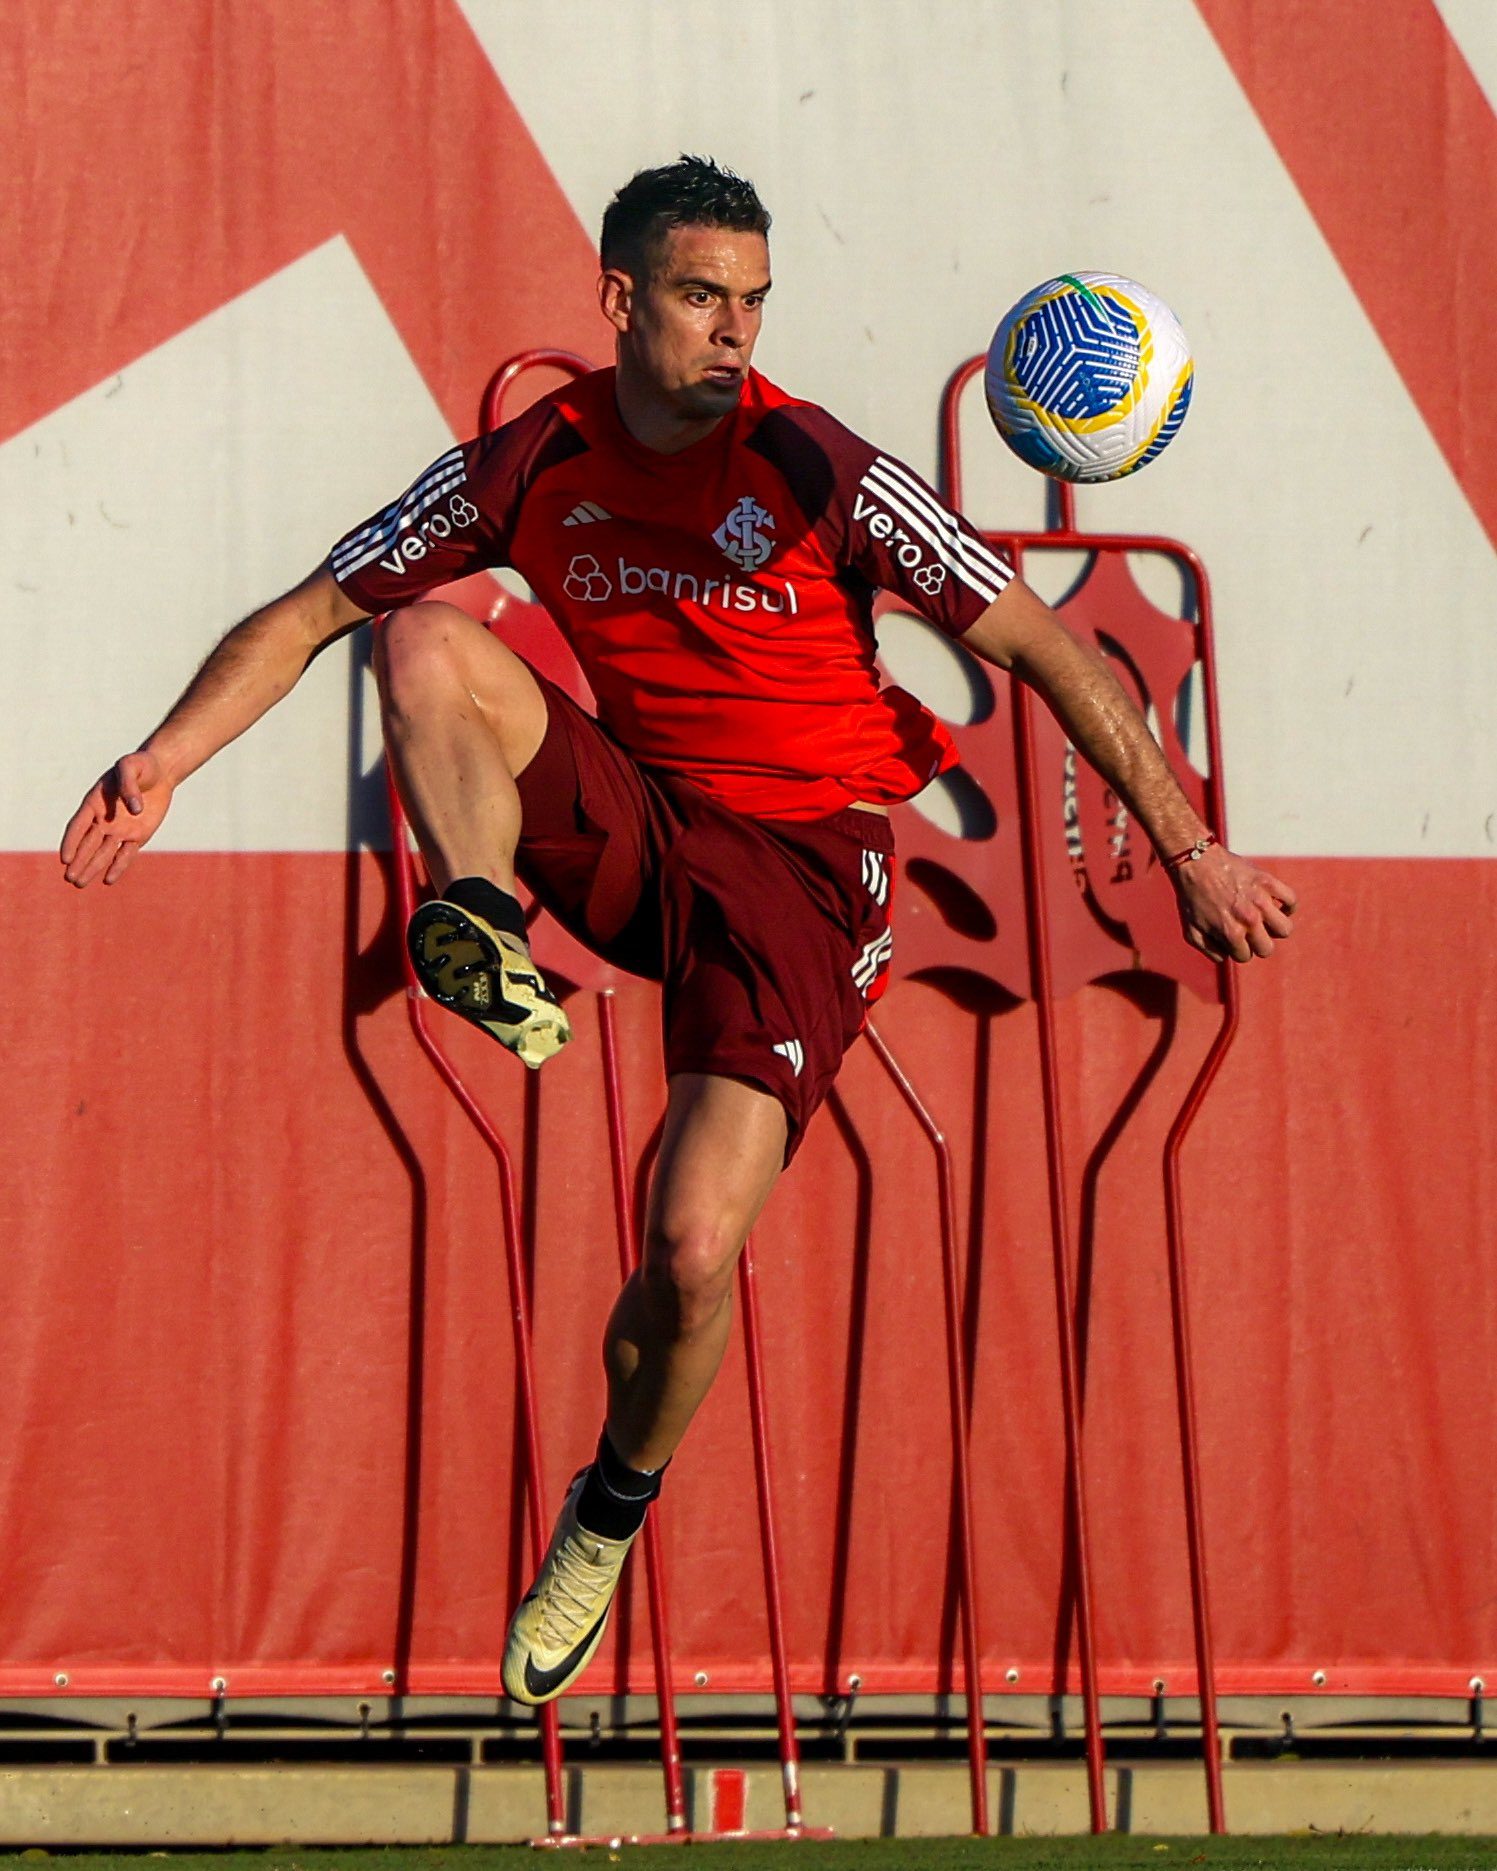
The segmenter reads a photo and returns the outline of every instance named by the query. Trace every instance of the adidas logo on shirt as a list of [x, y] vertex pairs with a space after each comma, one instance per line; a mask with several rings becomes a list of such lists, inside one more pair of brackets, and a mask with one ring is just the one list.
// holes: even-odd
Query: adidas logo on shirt
[[613, 516], [595, 502], [583, 501], [564, 519], [563, 524], [567, 526], [575, 526], [610, 520]]

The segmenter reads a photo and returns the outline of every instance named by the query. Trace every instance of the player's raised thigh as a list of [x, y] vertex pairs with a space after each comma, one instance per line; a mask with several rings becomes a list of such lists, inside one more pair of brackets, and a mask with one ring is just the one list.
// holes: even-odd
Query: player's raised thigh
[[477, 711], [498, 741], [511, 775], [520, 773], [537, 751], [546, 732], [547, 706], [541, 689], [527, 663], [458, 606], [437, 600], [426, 600], [389, 613], [375, 632], [374, 665], [387, 727], [399, 737], [436, 710]]
[[783, 1166], [787, 1129], [783, 1105], [767, 1091], [735, 1079], [706, 1073], [679, 1073], [670, 1078], [667, 1112], [647, 1210], [645, 1249], [646, 1277], [653, 1286], [672, 1288], [684, 1310], [712, 1309], [722, 1297], [747, 1234], [759, 1214]]

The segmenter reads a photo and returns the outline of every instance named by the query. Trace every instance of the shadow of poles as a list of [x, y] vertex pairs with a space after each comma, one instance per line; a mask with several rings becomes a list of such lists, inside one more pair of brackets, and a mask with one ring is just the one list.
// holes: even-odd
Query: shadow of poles
[[[403, 933], [397, 926], [393, 866], [380, 760], [365, 770], [363, 748], [372, 638], [368, 631], [355, 636], [349, 666], [349, 785], [343, 896], [343, 979], [341, 1037], [345, 1058], [410, 1184], [400, 1546], [392, 1652], [395, 1694], [407, 1694], [415, 1615], [419, 1551], [427, 1289], [428, 1184], [421, 1160], [363, 1050], [360, 1023], [404, 991], [400, 956]], [[365, 876], [373, 868], [384, 886], [378, 924], [367, 945], [360, 944]]]
[[[1101, 982], [1130, 1001], [1146, 1016], [1158, 1021], [1158, 1031], [1147, 1055], [1087, 1157], [1080, 1186], [1074, 1325], [1078, 1384], [1078, 1411], [1084, 1424], [1089, 1358], [1100, 1183], [1104, 1168], [1160, 1072], [1172, 1048], [1178, 1028], [1180, 992], [1178, 985], [1160, 977], [1141, 975]], [[1079, 1584], [1077, 1561], [1077, 1531], [1071, 1490], [1062, 1485], [1061, 1577], [1052, 1653], [1054, 1694], [1064, 1695], [1076, 1621]]]
[[834, 1515], [830, 1605], [824, 1654], [825, 1694], [836, 1697], [847, 1692], [840, 1676], [847, 1614], [846, 1593], [851, 1553], [853, 1499], [866, 1346], [873, 1195], [873, 1161], [853, 1122], [842, 1094], [834, 1088], [827, 1096], [826, 1109], [853, 1161], [856, 1187], [846, 1353], [846, 1369]]

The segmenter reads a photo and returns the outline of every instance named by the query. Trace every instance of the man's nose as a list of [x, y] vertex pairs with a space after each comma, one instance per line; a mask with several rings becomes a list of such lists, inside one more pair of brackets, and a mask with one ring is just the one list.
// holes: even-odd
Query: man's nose
[[730, 348], [741, 348], [747, 341], [749, 333], [749, 319], [745, 308], [726, 303], [722, 308], [714, 334], [718, 342]]

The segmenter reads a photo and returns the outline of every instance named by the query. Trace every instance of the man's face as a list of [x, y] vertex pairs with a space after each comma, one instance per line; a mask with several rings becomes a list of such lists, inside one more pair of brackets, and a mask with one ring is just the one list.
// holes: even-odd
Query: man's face
[[763, 235], [701, 226], [672, 228], [648, 280], [635, 284], [627, 274], [604, 274], [603, 308], [620, 333], [620, 364], [658, 393], [677, 416], [689, 420], [714, 420], [736, 407], [757, 339], [770, 282], [768, 244]]

